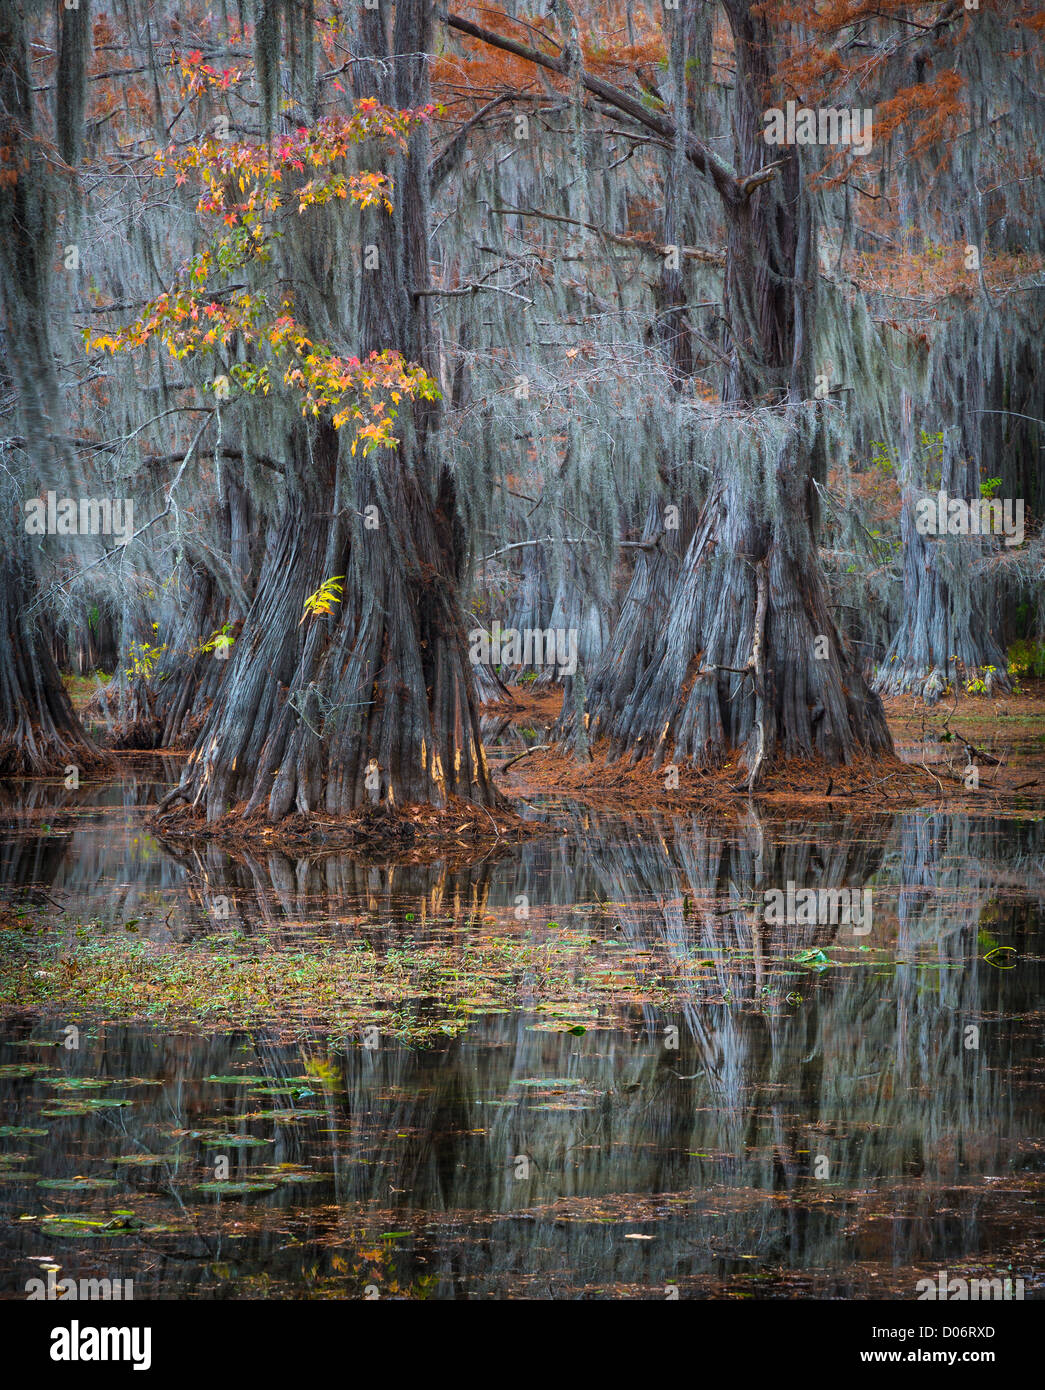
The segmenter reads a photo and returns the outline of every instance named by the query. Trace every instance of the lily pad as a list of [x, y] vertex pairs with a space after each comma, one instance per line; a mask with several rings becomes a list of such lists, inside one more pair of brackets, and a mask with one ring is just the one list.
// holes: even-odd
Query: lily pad
[[267, 1170], [264, 1175], [266, 1180], [270, 1179], [282, 1184], [311, 1184], [320, 1183], [327, 1180], [328, 1174], [305, 1171], [295, 1171]]
[[265, 1076], [241, 1074], [226, 1074], [220, 1075], [212, 1074], [203, 1079], [211, 1083], [230, 1085], [248, 1085], [263, 1084], [269, 1079]]
[[126, 1233], [117, 1228], [110, 1228], [105, 1221], [89, 1221], [77, 1218], [51, 1218], [40, 1224], [39, 1230], [48, 1237], [81, 1238], [110, 1238]]
[[530, 1087], [541, 1087], [551, 1089], [556, 1089], [568, 1087], [585, 1087], [586, 1081], [581, 1078], [529, 1078], [513, 1081], [512, 1084]]
[[285, 1109], [269, 1109], [253, 1112], [244, 1118], [251, 1120], [264, 1119], [273, 1121], [277, 1123], [289, 1123], [305, 1119], [311, 1116], [321, 1115], [323, 1112], [315, 1108], [289, 1108]]
[[202, 1144], [206, 1147], [244, 1148], [265, 1146], [274, 1143], [274, 1139], [266, 1138], [258, 1138], [246, 1135], [225, 1134], [227, 1135], [212, 1135], [202, 1139]]
[[115, 1238], [139, 1231], [154, 1233], [169, 1229], [161, 1225], [150, 1225], [135, 1216], [121, 1215], [115, 1217], [76, 1215], [51, 1216], [40, 1223], [39, 1230], [48, 1237], [75, 1239], [92, 1238]]
[[38, 1072], [47, 1069], [47, 1064], [41, 1063], [13, 1063], [0, 1065], [0, 1079], [20, 1079], [32, 1076]]
[[124, 1166], [151, 1166], [179, 1159], [180, 1155], [176, 1153], [170, 1154], [155, 1154], [147, 1153], [115, 1156], [110, 1160], [114, 1164]]
[[51, 1077], [45, 1079], [45, 1083], [55, 1089], [64, 1090], [86, 1090], [101, 1089], [115, 1083], [110, 1079], [103, 1079], [83, 1077]]
[[131, 1106], [133, 1101], [125, 1099], [87, 1099], [65, 1101], [61, 1108], [43, 1110], [42, 1115], [47, 1118], [88, 1115], [104, 1109]]
[[810, 949], [801, 951], [792, 958], [795, 962], [821, 972], [833, 963], [826, 953], [819, 949]]
[[227, 1195], [240, 1195], [259, 1192], [270, 1192], [276, 1189], [277, 1184], [273, 1182], [249, 1182], [214, 1181], [195, 1185], [194, 1191]]
[[88, 1178], [60, 1179], [44, 1179], [37, 1182], [38, 1187], [49, 1190], [78, 1191], [109, 1189], [118, 1186], [117, 1181], [112, 1179]]
[[49, 1128], [5, 1125], [0, 1127], [0, 1137], [45, 1137], [49, 1132]]

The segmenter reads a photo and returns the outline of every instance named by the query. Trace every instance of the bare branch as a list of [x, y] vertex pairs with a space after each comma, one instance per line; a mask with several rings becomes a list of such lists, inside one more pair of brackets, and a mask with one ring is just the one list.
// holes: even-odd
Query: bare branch
[[[665, 114], [651, 110], [640, 100], [582, 69], [577, 76], [586, 90], [655, 133], [671, 141], [681, 140], [687, 158], [700, 171], [710, 177], [716, 189], [725, 200], [732, 203], [742, 196], [742, 182], [729, 164], [690, 132], [680, 131], [675, 123]], [[524, 45], [454, 14], [447, 14], [445, 23], [452, 29], [565, 77], [574, 77], [574, 72], [567, 61]]]

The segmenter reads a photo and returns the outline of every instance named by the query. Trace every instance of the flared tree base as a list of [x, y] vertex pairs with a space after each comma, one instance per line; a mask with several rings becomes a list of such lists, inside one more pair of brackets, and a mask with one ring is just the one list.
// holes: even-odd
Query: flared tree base
[[796, 507], [777, 518], [754, 521], [720, 492], [710, 496], [672, 592], [668, 615], [649, 663], [620, 711], [594, 703], [588, 721], [634, 760], [652, 755], [654, 766], [686, 763], [698, 770], [736, 762], [739, 786], [753, 791], [765, 766], [778, 759], [815, 757], [835, 766], [848, 763], [859, 752], [891, 752], [893, 747], [882, 704], [839, 639], [808, 523]]
[[109, 758], [86, 733], [76, 715], [52, 657], [46, 631], [28, 615], [30, 588], [27, 565], [18, 557], [8, 555], [0, 564], [0, 778], [53, 776], [96, 769], [105, 765]]

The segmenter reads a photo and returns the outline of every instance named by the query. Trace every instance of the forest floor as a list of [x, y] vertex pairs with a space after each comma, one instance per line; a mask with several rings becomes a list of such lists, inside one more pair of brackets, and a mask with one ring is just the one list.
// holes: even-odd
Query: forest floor
[[[596, 743], [586, 763], [552, 745], [563, 696], [560, 687], [512, 687], [511, 699], [483, 707], [484, 723], [495, 722], [487, 756], [504, 804], [489, 810], [454, 799], [447, 808], [407, 805], [394, 817], [370, 807], [351, 817], [293, 816], [274, 828], [261, 813], [246, 819], [235, 806], [224, 820], [213, 825], [183, 809], [155, 818], [153, 828], [165, 838], [251, 844], [300, 852], [341, 849], [409, 862], [431, 860], [466, 861], [551, 829], [545, 813], [565, 801], [596, 811], [635, 815], [727, 810], [749, 799], [736, 763], [700, 773], [683, 764], [677, 768], [677, 784], [648, 757], [634, 762], [616, 757], [606, 741]], [[1045, 800], [1045, 680], [1029, 680], [1013, 695], [950, 697], [929, 708], [918, 697], [891, 697], [884, 703], [897, 754], [859, 758], [839, 769], [814, 758], [770, 765], [754, 798], [769, 809], [807, 813], [811, 806], [843, 814], [872, 812], [940, 802], [952, 809], [1031, 809]], [[70, 691], [76, 704], [94, 689], [85, 685]], [[121, 761], [139, 756], [123, 751]]]
[[497, 846], [506, 846], [546, 831], [544, 824], [522, 820], [508, 803], [490, 810], [451, 796], [444, 808], [420, 804], [406, 804], [396, 813], [389, 813], [383, 806], [362, 809], [349, 816], [331, 816], [321, 811], [287, 817], [278, 825], [269, 824], [262, 810], [246, 818], [238, 807], [222, 820], [212, 824], [183, 806], [152, 818], [151, 827], [164, 839], [187, 841], [213, 840], [229, 848], [244, 847], [279, 849], [289, 853], [339, 849], [401, 863], [422, 863], [437, 857], [451, 865], [484, 856]]
[[[928, 706], [918, 697], [891, 697], [884, 702], [897, 756], [856, 758], [847, 768], [835, 768], [817, 759], [790, 760], [770, 767], [755, 798], [778, 808], [822, 805], [841, 810], [872, 810], [942, 799], [951, 808], [1018, 807], [1045, 797], [1045, 680], [1027, 681], [1018, 694], [990, 698], [967, 696]], [[526, 725], [542, 739], [531, 751], [492, 763], [498, 784], [509, 798], [568, 797], [600, 810], [667, 812], [717, 807], [744, 794], [735, 762], [702, 774], [680, 764], [677, 787], [671, 787], [664, 766], [655, 770], [649, 757], [632, 762], [615, 756], [605, 740], [595, 744], [588, 764], [547, 745], [562, 705], [560, 691], [517, 691], [512, 702], [484, 707], [485, 714], [507, 716], [515, 726]]]

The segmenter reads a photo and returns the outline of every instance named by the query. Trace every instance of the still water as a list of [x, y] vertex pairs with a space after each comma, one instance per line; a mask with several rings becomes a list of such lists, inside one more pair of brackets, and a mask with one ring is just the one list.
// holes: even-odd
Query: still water
[[[922, 811], [781, 821], [740, 810], [734, 818], [602, 819], [562, 804], [543, 807], [551, 833], [468, 864], [373, 864], [340, 854], [170, 846], [150, 835], [145, 818], [177, 768], [157, 758], [111, 782], [67, 792], [60, 784], [26, 784], [0, 811], [3, 969], [15, 973], [46, 942], [45, 974], [76, 968], [84, 944], [127, 938], [173, 961], [278, 957], [295, 971], [315, 952], [365, 948], [381, 966], [435, 960], [422, 992], [325, 1023], [296, 996], [292, 1008], [254, 1004], [249, 1022], [211, 1010], [172, 1022], [149, 997], [125, 1011], [10, 997], [0, 1027], [0, 1292], [19, 1299], [33, 1277], [131, 1279], [134, 1298], [914, 1297], [923, 1277], [1022, 1278], [1027, 1299], [1043, 1296], [1042, 953], [1045, 922], [1045, 817], [996, 818]], [[830, 922], [767, 923], [764, 894], [787, 886], [871, 891], [868, 931]], [[509, 967], [483, 975], [477, 940], [510, 942]], [[590, 953], [556, 965], [564, 939]]]

